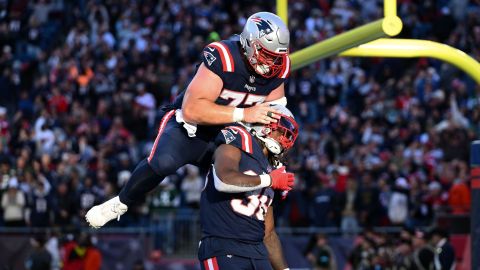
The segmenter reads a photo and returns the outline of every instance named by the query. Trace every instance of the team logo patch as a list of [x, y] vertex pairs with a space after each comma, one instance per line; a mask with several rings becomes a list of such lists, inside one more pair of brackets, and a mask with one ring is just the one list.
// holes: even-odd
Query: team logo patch
[[216, 59], [216, 57], [212, 54], [209, 52], [204, 51], [204, 56], [207, 61], [207, 63], [210, 67], [211, 65]]
[[249, 78], [249, 82], [252, 84], [255, 83], [255, 76], [253, 75], [252, 74]]
[[260, 33], [259, 37], [264, 37], [262, 36], [267, 35], [273, 32], [273, 29], [270, 22], [268, 20], [264, 20], [259, 17], [254, 17], [253, 16], [252, 21], [254, 21]]
[[221, 130], [221, 132], [222, 132], [226, 142], [226, 144], [230, 144], [231, 142], [235, 140], [235, 136], [228, 130]]

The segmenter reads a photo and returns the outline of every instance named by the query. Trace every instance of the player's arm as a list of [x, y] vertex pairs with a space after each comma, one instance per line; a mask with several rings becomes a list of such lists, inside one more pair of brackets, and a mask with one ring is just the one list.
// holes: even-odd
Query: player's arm
[[239, 165], [241, 157], [241, 150], [233, 145], [223, 144], [216, 149], [214, 156], [215, 161], [213, 169], [215, 188], [221, 192], [234, 193], [246, 192], [266, 187], [271, 187], [275, 189], [289, 190], [293, 187], [294, 174], [285, 172], [284, 167], [273, 171], [269, 174], [265, 174], [258, 176], [254, 176], [245, 174], [239, 170]]
[[287, 100], [285, 96], [285, 85], [286, 84], [282, 83], [268, 95], [265, 100], [265, 103], [274, 104], [279, 104], [285, 106], [287, 105]]
[[265, 235], [263, 241], [268, 251], [269, 255], [269, 259], [272, 266], [274, 270], [283, 270], [288, 268], [287, 264], [284, 258], [281, 243], [277, 234], [275, 230], [273, 214], [273, 208], [274, 207], [270, 206], [267, 211], [265, 219]]
[[267, 124], [275, 121], [281, 117], [273, 113], [273, 117], [266, 116], [269, 111], [275, 113], [274, 109], [270, 108], [268, 104], [261, 104], [248, 108], [242, 109], [229, 106], [219, 105], [215, 103], [223, 88], [223, 82], [221, 78], [202, 63], [199, 68], [196, 74], [188, 86], [183, 100], [182, 109], [183, 116], [186, 122], [197, 124], [210, 125], [225, 124], [240, 121], [244, 121], [250, 123], [262, 123]]

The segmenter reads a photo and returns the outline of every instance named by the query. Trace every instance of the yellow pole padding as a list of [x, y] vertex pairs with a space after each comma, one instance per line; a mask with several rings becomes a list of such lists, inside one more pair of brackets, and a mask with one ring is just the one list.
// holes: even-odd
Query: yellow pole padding
[[288, 27], [288, 0], [277, 0], [276, 2], [277, 14], [284, 22]]
[[396, 8], [397, 10], [397, 5], [396, 0], [384, 0], [384, 17], [397, 17], [397, 13]]
[[431, 41], [410, 39], [388, 39], [382, 38], [377, 40], [364, 44], [352, 49], [342, 52], [339, 56], [360, 57], [383, 57], [402, 58], [425, 57], [435, 58], [449, 63], [457, 67], [473, 77], [478, 84], [480, 84], [480, 63], [462, 51], [444, 44]]

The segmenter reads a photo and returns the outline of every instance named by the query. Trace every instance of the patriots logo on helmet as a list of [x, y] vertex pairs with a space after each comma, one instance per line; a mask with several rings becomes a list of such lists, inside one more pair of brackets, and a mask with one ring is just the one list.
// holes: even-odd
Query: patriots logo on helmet
[[253, 16], [252, 21], [254, 21], [259, 31], [261, 37], [265, 35], [267, 35], [273, 32], [273, 29], [270, 22], [259, 17], [254, 17]]

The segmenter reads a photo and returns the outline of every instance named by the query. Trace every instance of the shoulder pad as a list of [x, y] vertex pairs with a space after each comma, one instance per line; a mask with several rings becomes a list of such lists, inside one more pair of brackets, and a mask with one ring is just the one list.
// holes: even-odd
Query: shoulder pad
[[234, 72], [235, 67], [234, 63], [234, 59], [231, 53], [229, 47], [225, 43], [221, 42], [212, 42], [204, 48], [203, 53], [202, 59], [206, 66], [214, 72]]
[[236, 147], [247, 153], [252, 154], [253, 152], [253, 138], [251, 134], [243, 128], [238, 126], [229, 126], [221, 130], [221, 131], [217, 137], [216, 141], [216, 145], [224, 144], [228, 144]]

